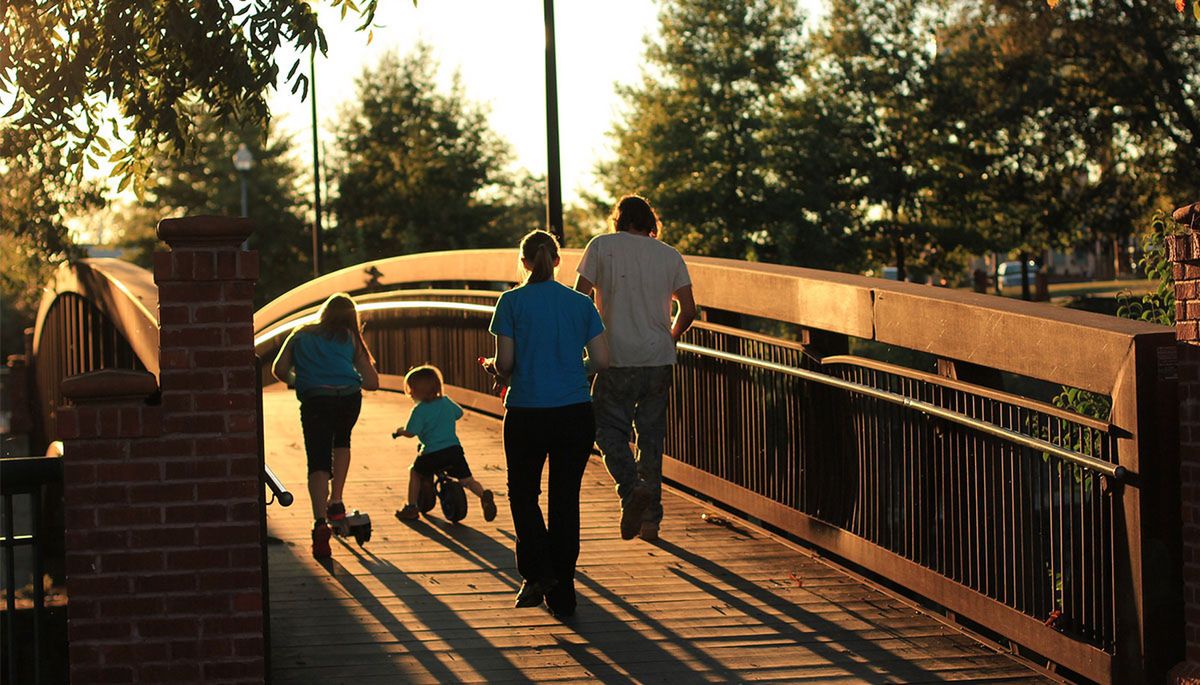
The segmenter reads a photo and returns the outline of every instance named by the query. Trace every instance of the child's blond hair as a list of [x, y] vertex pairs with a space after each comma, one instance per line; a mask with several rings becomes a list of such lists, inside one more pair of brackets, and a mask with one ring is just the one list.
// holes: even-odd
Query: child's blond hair
[[415, 367], [408, 371], [404, 378], [405, 392], [412, 397], [412, 388], [415, 386], [432, 390], [435, 397], [441, 396], [443, 391], [443, 376], [438, 368], [430, 364]]

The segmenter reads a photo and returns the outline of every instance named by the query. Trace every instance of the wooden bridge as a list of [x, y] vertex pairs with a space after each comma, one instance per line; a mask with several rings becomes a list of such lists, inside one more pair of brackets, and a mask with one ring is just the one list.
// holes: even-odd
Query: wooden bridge
[[[335, 539], [333, 561], [319, 564], [309, 553], [311, 518], [306, 503], [269, 510], [272, 671], [275, 683], [632, 682], [815, 682], [910, 683], [952, 681], [1043, 682], [1048, 678], [916, 605], [795, 545], [674, 489], [664, 494], [665, 519], [660, 542], [622, 541], [616, 524], [619, 509], [609, 476], [597, 458], [584, 476], [579, 613], [564, 623], [540, 609], [511, 608], [519, 582], [513, 557], [513, 529], [504, 497], [505, 478], [498, 420], [470, 413], [459, 427], [477, 478], [498, 494], [499, 516], [485, 524], [474, 501], [469, 518], [450, 525], [435, 512], [418, 523], [400, 522], [392, 513], [403, 504], [413, 444], [393, 442], [389, 434], [411, 408], [406, 396], [385, 392], [368, 395], [356, 432], [347, 502], [372, 513], [374, 538], [363, 547]], [[284, 482], [304, 483], [306, 462], [299, 436], [298, 405], [289, 391], [277, 390], [264, 393], [268, 460]]]
[[[69, 456], [56, 465], [4, 464], [4, 507], [22, 493], [34, 493], [33, 533], [5, 529], [6, 655], [17, 654], [14, 586], [42, 567], [15, 571], [13, 547], [35, 545], [33, 559], [63, 569], [63, 556], [35, 547], [53, 526], [55, 482], [64, 487], [65, 573], [70, 599], [70, 666], [76, 680], [259, 681], [265, 672], [281, 682], [452, 681], [811, 681], [905, 682], [1060, 678], [1083, 682], [1156, 683], [1183, 655], [1183, 597], [1175, 338], [1165, 327], [981, 295], [805, 269], [704, 258], [688, 259], [703, 317], [680, 343], [663, 472], [671, 487], [662, 542], [619, 541], [616, 497], [599, 463], [585, 476], [580, 614], [563, 623], [538, 610], [513, 610], [512, 528], [503, 496], [497, 521], [401, 523], [390, 514], [400, 506], [412, 446], [393, 443], [389, 432], [406, 414], [399, 381], [410, 366], [430, 361], [443, 369], [451, 396], [472, 410], [464, 425], [466, 448], [485, 486], [504, 492], [496, 419], [503, 411], [474, 359], [493, 345], [486, 328], [495, 299], [518, 278], [512, 249], [408, 255], [351, 267], [305, 284], [256, 312], [251, 308], [256, 257], [238, 248], [251, 227], [241, 220], [201, 218], [163, 222], [159, 232], [173, 249], [157, 255], [154, 275], [110, 260], [89, 260], [67, 267], [48, 289], [31, 345], [35, 417], [42, 443], [63, 438]], [[262, 372], [286, 334], [339, 290], [356, 296], [385, 389], [369, 397], [355, 436], [349, 503], [370, 512], [377, 527], [367, 547], [338, 546], [327, 568], [310, 559], [308, 507], [267, 506], [264, 487], [288, 486], [306, 501], [295, 401]], [[1047, 400], [1067, 388], [1111, 409], [1089, 417]], [[62, 669], [48, 639], [34, 642], [31, 661]], [[560, 277], [569, 280], [580, 253], [564, 251]], [[42, 636], [52, 615], [35, 609], [33, 635]], [[13, 682], [24, 672], [10, 656], [0, 666]], [[45, 604], [41, 583], [31, 583], [34, 607]]]

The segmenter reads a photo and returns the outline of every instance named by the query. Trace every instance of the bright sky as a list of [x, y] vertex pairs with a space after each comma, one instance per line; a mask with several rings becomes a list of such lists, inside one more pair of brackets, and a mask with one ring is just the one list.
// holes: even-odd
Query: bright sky
[[[442, 69], [440, 77], [447, 86], [456, 68], [461, 74], [466, 97], [490, 108], [489, 123], [514, 149], [516, 165], [542, 175], [547, 169], [545, 114], [543, 0], [420, 0], [415, 8], [409, 0], [380, 0], [372, 44], [367, 45], [367, 33], [356, 33], [353, 13], [342, 22], [327, 7], [320, 17], [329, 46], [328, 57], [317, 57], [318, 114], [327, 146], [332, 139], [329, 129], [336, 116], [338, 104], [354, 98], [354, 79], [390, 48], [406, 55], [420, 39], [431, 45]], [[639, 81], [645, 35], [657, 33], [658, 3], [650, 0], [560, 0], [555, 3], [555, 23], [561, 168], [564, 201], [571, 202], [582, 190], [595, 189], [593, 172], [596, 162], [612, 154], [608, 134], [624, 106], [615, 93], [615, 83], [632, 84]], [[272, 109], [284, 129], [295, 133], [301, 150], [311, 150], [309, 103], [282, 87], [272, 99]], [[798, 0], [812, 16], [822, 0]], [[291, 56], [281, 57], [283, 74], [292, 64]]]

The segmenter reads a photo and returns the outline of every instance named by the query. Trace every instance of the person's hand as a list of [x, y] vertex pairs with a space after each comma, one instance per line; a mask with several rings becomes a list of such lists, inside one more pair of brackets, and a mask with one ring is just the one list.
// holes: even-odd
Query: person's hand
[[488, 373], [494, 376], [497, 375], [496, 362], [495, 356], [486, 358], [481, 356], [477, 360], [481, 367]]
[[396, 439], [402, 435], [405, 429], [401, 428], [397, 428], [392, 434], [392, 439]]

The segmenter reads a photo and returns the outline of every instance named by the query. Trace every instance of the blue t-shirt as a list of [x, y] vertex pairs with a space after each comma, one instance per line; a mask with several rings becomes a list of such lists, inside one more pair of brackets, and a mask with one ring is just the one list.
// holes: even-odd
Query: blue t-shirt
[[413, 407], [404, 429], [416, 435], [419, 441], [418, 453], [433, 452], [460, 444], [456, 431], [455, 423], [464, 415], [461, 407], [448, 397], [444, 396], [432, 400], [419, 402]]
[[295, 376], [295, 389], [298, 396], [318, 388], [355, 389], [361, 388], [362, 378], [354, 365], [355, 345], [350, 337], [328, 339], [314, 331], [301, 329], [294, 334], [292, 353]]
[[502, 294], [498, 301], [489, 330], [493, 334], [510, 338], [514, 341], [515, 354], [514, 365], [505, 402], [506, 407], [543, 408], [566, 406], [590, 401], [591, 397], [583, 362], [583, 353], [586, 343], [605, 331], [600, 316], [590, 298], [553, 280], [524, 284]]

